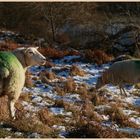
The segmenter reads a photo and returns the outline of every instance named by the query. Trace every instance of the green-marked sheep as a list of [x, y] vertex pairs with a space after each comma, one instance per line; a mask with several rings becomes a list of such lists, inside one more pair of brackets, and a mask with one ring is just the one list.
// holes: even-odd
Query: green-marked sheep
[[96, 86], [96, 89], [98, 89], [104, 86], [105, 85], [110, 83], [116, 86], [118, 85], [120, 89], [121, 95], [124, 91], [125, 95], [126, 93], [124, 89], [124, 85], [127, 84], [132, 84], [132, 85], [140, 82], [140, 60], [138, 59], [131, 59], [133, 60], [128, 60], [117, 62], [113, 64], [112, 65], [109, 69], [104, 72], [103, 72], [102, 76], [98, 78]]
[[27, 68], [34, 65], [40, 65], [45, 63], [46, 62], [46, 58], [41, 54], [37, 51], [37, 46], [36, 48], [32, 47], [26, 48], [22, 47], [24, 48], [18, 48], [12, 52], [3, 52], [5, 51], [0, 52], [0, 96], [5, 95], [7, 95], [9, 100], [9, 108], [11, 117], [14, 118], [15, 114], [15, 106], [14, 108], [15, 103], [18, 99], [20, 95], [22, 89], [24, 85], [25, 79], [25, 73]]

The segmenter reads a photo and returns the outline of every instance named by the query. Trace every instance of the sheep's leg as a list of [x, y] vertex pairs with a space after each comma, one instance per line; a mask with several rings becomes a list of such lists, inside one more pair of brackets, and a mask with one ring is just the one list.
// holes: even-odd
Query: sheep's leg
[[127, 96], [127, 94], [124, 88], [122, 86], [123, 93], [124, 91], [125, 96]]
[[126, 97], [127, 95], [127, 94], [123, 86], [121, 85], [119, 85], [121, 95], [124, 95], [124, 93]]
[[119, 87], [121, 95], [123, 95], [122, 88], [120, 85]]
[[10, 114], [11, 118], [15, 119], [15, 107], [14, 106], [16, 101], [14, 100], [10, 100], [9, 105]]

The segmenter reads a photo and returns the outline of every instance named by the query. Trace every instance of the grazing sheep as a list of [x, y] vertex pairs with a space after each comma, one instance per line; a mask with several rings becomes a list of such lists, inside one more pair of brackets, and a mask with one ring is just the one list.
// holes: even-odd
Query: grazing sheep
[[103, 72], [102, 76], [98, 78], [96, 86], [96, 89], [98, 89], [105, 85], [110, 83], [116, 86], [118, 85], [120, 89], [121, 95], [122, 93], [122, 91], [127, 95], [124, 89], [124, 85], [127, 84], [135, 84], [140, 82], [140, 60], [138, 59], [133, 59], [131, 60], [126, 60], [114, 63], [109, 69], [104, 72]]
[[11, 117], [14, 118], [15, 114], [15, 110], [14, 106], [20, 95], [22, 89], [24, 85], [25, 79], [25, 73], [27, 68], [34, 65], [40, 65], [45, 63], [46, 59], [44, 56], [37, 51], [37, 47], [32, 47], [26, 48], [22, 47], [24, 48], [18, 48], [11, 53], [12, 52], [7, 52], [1, 51], [0, 54], [0, 96], [5, 95], [7, 95], [9, 100], [9, 108]]

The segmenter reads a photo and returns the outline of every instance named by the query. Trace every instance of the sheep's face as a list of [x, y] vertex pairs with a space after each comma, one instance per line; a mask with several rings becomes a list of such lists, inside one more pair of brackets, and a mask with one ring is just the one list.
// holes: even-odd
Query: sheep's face
[[26, 64], [29, 66], [37, 65], [41, 65], [45, 64], [46, 60], [46, 59], [38, 50], [37, 51], [38, 47], [30, 47], [25, 50]]
[[103, 83], [102, 77], [99, 77], [96, 84], [96, 89], [100, 89], [104, 84]]

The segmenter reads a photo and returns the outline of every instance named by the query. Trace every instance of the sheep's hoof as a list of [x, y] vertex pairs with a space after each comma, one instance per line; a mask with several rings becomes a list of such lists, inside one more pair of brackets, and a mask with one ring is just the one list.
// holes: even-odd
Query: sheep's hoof
[[10, 119], [11, 121], [15, 121], [16, 119], [15, 115], [13, 118], [11, 115]]

